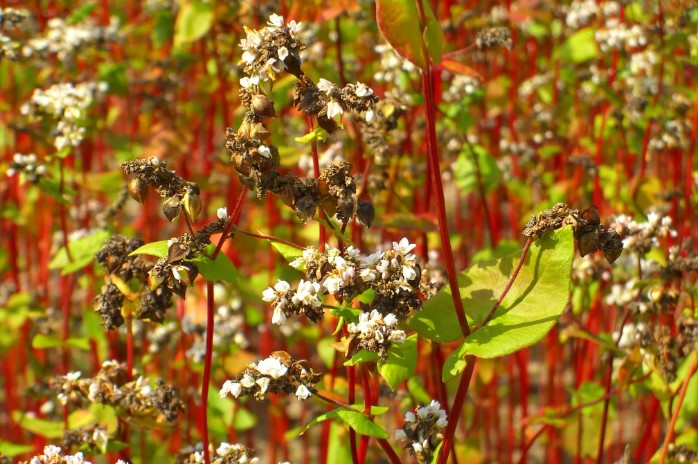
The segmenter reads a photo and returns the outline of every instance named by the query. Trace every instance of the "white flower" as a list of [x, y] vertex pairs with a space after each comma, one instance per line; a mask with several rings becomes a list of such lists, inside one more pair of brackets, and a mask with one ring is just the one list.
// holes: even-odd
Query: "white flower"
[[374, 118], [374, 111], [372, 110], [367, 110], [365, 116], [365, 120], [367, 123], [371, 123]]
[[259, 385], [261, 393], [265, 393], [267, 390], [271, 380], [267, 377], [259, 377], [261, 378], [257, 379], [256, 384]]
[[301, 384], [302, 385], [299, 385], [295, 393], [296, 397], [301, 400], [304, 400], [311, 396], [311, 392], [305, 385]]
[[339, 116], [343, 114], [343, 110], [341, 106], [337, 101], [333, 100], [332, 100], [328, 103], [327, 110], [327, 117], [332, 120], [335, 116]]
[[66, 380], [72, 382], [74, 382], [81, 378], [81, 371], [76, 371], [74, 372], [70, 372], [67, 374], [66, 375]]
[[284, 20], [283, 16], [274, 13], [270, 15], [269, 19], [267, 24], [270, 26], [277, 27], [281, 28], [284, 24]]
[[244, 88], [249, 88], [255, 86], [259, 84], [259, 77], [257, 76], [254, 76], [250, 77], [244, 77], [240, 79], [240, 85]]
[[289, 52], [287, 48], [282, 46], [277, 51], [277, 55], [281, 61], [283, 61], [288, 57], [289, 53]]
[[59, 456], [61, 449], [60, 447], [53, 445], [49, 445], [44, 447], [44, 455], [50, 458], [50, 457]]
[[220, 446], [216, 449], [216, 453], [220, 456], [224, 456], [229, 450], [231, 447], [230, 443], [222, 442]]
[[395, 432], [395, 438], [400, 441], [407, 440], [407, 436], [403, 429], [397, 429]]
[[317, 88], [322, 91], [329, 95], [329, 94], [332, 90], [334, 88], [334, 84], [333, 84], [329, 81], [323, 78], [320, 78], [317, 84]]
[[282, 363], [279, 359], [273, 356], [271, 356], [252, 366], [263, 375], [268, 375], [274, 379], [278, 379], [286, 374], [288, 367]]
[[273, 288], [269, 287], [262, 292], [262, 297], [263, 301], [270, 302], [275, 301], [277, 298], [276, 292]]
[[228, 219], [228, 216], [227, 207], [217, 208], [217, 217], [220, 219]]
[[242, 392], [242, 387], [241, 383], [233, 382], [227, 379], [223, 386], [219, 392], [219, 397], [223, 398], [229, 394], [230, 394], [237, 399]]
[[415, 270], [413, 267], [404, 265], [402, 267], [402, 272], [403, 276], [407, 281], [411, 281], [415, 279], [417, 275]]
[[355, 95], [358, 97], [367, 97], [373, 94], [373, 90], [364, 84], [360, 82], [358, 82], [355, 89]]
[[402, 255], [407, 255], [410, 251], [416, 247], [416, 245], [414, 244], [410, 244], [407, 238], [403, 238], [399, 243], [395, 242], [393, 242], [393, 249]]
[[272, 323], [278, 325], [279, 325], [283, 324], [286, 320], [286, 316], [281, 305], [278, 305], [274, 307], [274, 309], [272, 319]]
[[327, 290], [331, 294], [338, 292], [342, 285], [344, 281], [340, 278], [335, 276], [331, 276], [324, 279], [323, 285]]
[[[257, 53], [247, 50], [248, 51], [244, 51], [241, 58], [243, 62], [249, 64], [253, 63], [256, 59], [257, 57]], [[242, 85], [242, 80], [241, 83]]]
[[271, 156], [270, 150], [267, 146], [263, 145], [262, 145], [257, 149], [258, 154], [266, 158], [270, 158]]
[[255, 385], [255, 380], [251, 375], [247, 374], [246, 373], [240, 381], [241, 385], [246, 388], [250, 388]]

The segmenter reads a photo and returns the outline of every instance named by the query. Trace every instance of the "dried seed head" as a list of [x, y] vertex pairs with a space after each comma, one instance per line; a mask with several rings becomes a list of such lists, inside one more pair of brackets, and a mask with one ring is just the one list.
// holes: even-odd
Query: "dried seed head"
[[373, 221], [375, 217], [375, 210], [372, 204], [367, 201], [359, 199], [357, 207], [357, 216], [361, 223], [365, 225], [370, 228]]
[[171, 223], [181, 214], [182, 208], [181, 201], [178, 196], [174, 195], [174, 196], [168, 198], [163, 204], [162, 209], [164, 214]]
[[202, 204], [201, 199], [199, 195], [191, 191], [187, 191], [183, 198], [181, 202], [183, 206], [185, 211], [192, 220], [195, 222], [202, 210]]
[[256, 94], [252, 96], [251, 106], [254, 113], [257, 117], [264, 118], [270, 118], [276, 116], [273, 102], [266, 96], [262, 94]]
[[139, 203], [143, 204], [148, 192], [148, 186], [146, 182], [139, 178], [134, 178], [129, 182], [128, 186], [128, 190], [131, 197]]

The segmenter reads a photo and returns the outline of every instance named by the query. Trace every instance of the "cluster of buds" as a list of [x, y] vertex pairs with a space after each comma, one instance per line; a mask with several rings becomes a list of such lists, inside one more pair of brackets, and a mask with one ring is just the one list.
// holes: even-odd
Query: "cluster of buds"
[[26, 178], [30, 182], [34, 184], [38, 183], [43, 175], [46, 173], [46, 166], [38, 163], [36, 155], [32, 153], [27, 155], [16, 153], [13, 157], [9, 167], [6, 172], [7, 176], [10, 177], [18, 173]]
[[414, 413], [410, 411], [405, 414], [405, 422], [404, 426], [396, 431], [396, 439], [402, 441], [409, 440], [409, 442], [404, 448], [409, 450], [410, 454], [414, 455], [420, 464], [431, 462], [433, 454], [435, 450], [443, 438], [441, 431], [445, 428], [448, 422], [446, 413], [441, 407], [438, 401], [432, 400], [430, 404], [426, 406], [418, 407]]
[[60, 150], [68, 147], [80, 145], [85, 136], [87, 120], [87, 112], [89, 108], [97, 98], [105, 94], [109, 86], [104, 82], [86, 82], [81, 84], [64, 83], [56, 84], [44, 90], [36, 89], [32, 95], [31, 99], [20, 108], [21, 113], [33, 120], [51, 119], [55, 124], [52, 133], [55, 149]]
[[670, 216], [663, 216], [659, 213], [654, 211], [647, 214], [647, 222], [637, 222], [627, 215], [620, 215], [616, 218], [612, 226], [617, 232], [623, 236], [623, 246], [630, 251], [643, 255], [649, 252], [651, 249], [659, 246], [659, 238], [670, 236], [675, 237], [677, 232], [671, 227], [672, 221]]
[[342, 89], [323, 79], [317, 86], [301, 71], [301, 59], [299, 53], [303, 47], [297, 36], [301, 25], [291, 21], [287, 26], [281, 16], [272, 14], [266, 27], [258, 31], [245, 28], [247, 35], [240, 45], [244, 51], [242, 59], [245, 64], [244, 71], [247, 75], [240, 80], [240, 101], [247, 110], [242, 123], [237, 132], [229, 127], [226, 132], [226, 147], [231, 154], [231, 163], [239, 174], [242, 182], [261, 197], [268, 192], [281, 196], [284, 203], [295, 210], [299, 218], [304, 222], [313, 218], [320, 206], [329, 216], [335, 216], [344, 223], [356, 215], [365, 225], [370, 225], [374, 214], [372, 205], [356, 197], [356, 184], [351, 174], [351, 164], [343, 161], [337, 161], [323, 171], [318, 179], [302, 179], [291, 174], [282, 175], [279, 171], [280, 159], [277, 147], [263, 140], [270, 135], [263, 122], [276, 114], [273, 103], [259, 85], [268, 80], [275, 81], [280, 73], [285, 71], [299, 78], [293, 92], [294, 104], [309, 117], [316, 117], [321, 128], [331, 133], [341, 120], [342, 114], [347, 111], [363, 115], [365, 120], [373, 120], [373, 108], [377, 100], [370, 88], [360, 83], [347, 85]]
[[[218, 448], [214, 449], [212, 445], [209, 444], [210, 464], [258, 464], [259, 458], [255, 457], [255, 451], [241, 444], [230, 444], [223, 441]], [[204, 464], [203, 444], [199, 443], [195, 446], [187, 446], [179, 452], [176, 458], [176, 464]]]
[[78, 452], [73, 455], [61, 455], [62, 451], [60, 447], [53, 445], [44, 446], [44, 450], [43, 454], [35, 456], [29, 461], [19, 461], [19, 464], [90, 464], [90, 461], [85, 461], [82, 452]]
[[143, 203], [148, 192], [148, 186], [153, 187], [160, 196], [166, 199], [162, 207], [163, 212], [167, 219], [171, 222], [178, 218], [183, 209], [192, 221], [197, 219], [202, 209], [199, 187], [196, 183], [184, 180], [173, 171], [167, 169], [166, 163], [153, 156], [147, 159], [141, 159], [129, 161], [122, 163], [121, 168], [125, 174], [132, 174], [136, 177], [130, 181], [128, 187], [131, 197], [139, 203]]
[[588, 25], [599, 15], [599, 8], [595, 0], [573, 0], [567, 8], [562, 8], [565, 13], [565, 24], [572, 29], [578, 29]]
[[378, 167], [385, 167], [389, 165], [390, 160], [394, 154], [398, 153], [400, 149], [399, 143], [391, 144], [391, 138], [399, 137], [398, 132], [394, 130], [398, 127], [398, 120], [407, 110], [407, 106], [401, 98], [398, 96], [385, 97], [375, 104], [374, 111], [374, 116], [371, 125], [361, 125], [362, 138], [369, 152], [373, 157], [373, 164]]
[[305, 361], [294, 361], [289, 354], [283, 351], [276, 351], [267, 358], [249, 365], [246, 369], [231, 380], [227, 380], [219, 392], [221, 398], [231, 395], [235, 398], [242, 396], [254, 396], [258, 401], [265, 398], [266, 393], [273, 393], [294, 394], [298, 399], [303, 400], [309, 398], [315, 390], [314, 385], [322, 375], [304, 367]]
[[102, 27], [97, 24], [89, 17], [76, 24], [69, 24], [61, 18], [50, 18], [43, 35], [27, 40], [22, 50], [23, 57], [30, 58], [46, 59], [55, 55], [61, 63], [72, 62], [78, 53], [88, 48], [102, 48], [107, 44], [121, 39], [118, 29], [120, 25], [118, 17], [112, 16], [108, 26]]
[[136, 421], [145, 421], [167, 426], [175, 424], [180, 418], [184, 410], [184, 404], [180, 399], [176, 388], [165, 385], [162, 380], [158, 380], [154, 389], [144, 377], [129, 382], [125, 366], [115, 361], [105, 361], [100, 371], [92, 378], [83, 378], [80, 372], [72, 372], [65, 375], [60, 375], [49, 379], [48, 384], [49, 388], [56, 392], [58, 401], [65, 405], [80, 406], [86, 403], [95, 403], [124, 409], [123, 413], [130, 419]]
[[102, 453], [106, 451], [109, 438], [107, 430], [94, 423], [75, 429], [71, 429], [64, 431], [62, 439], [62, 447], [69, 450], [74, 449], [88, 449], [94, 453]]
[[600, 222], [598, 208], [593, 205], [582, 212], [569, 208], [566, 204], [558, 203], [551, 208], [531, 218], [523, 232], [524, 236], [540, 238], [544, 233], [569, 225], [573, 226], [574, 236], [577, 242], [580, 254], [583, 257], [598, 250], [602, 251], [604, 258], [611, 264], [622, 254], [624, 244], [618, 232], [612, 228], [605, 228]]

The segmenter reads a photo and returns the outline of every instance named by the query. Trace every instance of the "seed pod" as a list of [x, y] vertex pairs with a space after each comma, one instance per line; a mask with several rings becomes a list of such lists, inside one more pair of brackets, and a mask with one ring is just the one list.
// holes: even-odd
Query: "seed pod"
[[273, 102], [265, 95], [261, 94], [254, 94], [252, 98], [251, 106], [254, 113], [257, 117], [264, 118], [268, 118], [275, 117], [275, 111]]
[[185, 195], [182, 200], [182, 204], [185, 211], [192, 220], [195, 222], [202, 210], [202, 203], [199, 195], [190, 191], [188, 191]]
[[148, 186], [146, 182], [139, 178], [134, 178], [129, 182], [128, 186], [128, 190], [131, 197], [139, 203], [143, 204], [148, 192]]
[[173, 195], [164, 202], [162, 208], [164, 214], [171, 223], [181, 214], [182, 208], [181, 201], [177, 195]]
[[359, 199], [356, 214], [361, 223], [365, 224], [369, 229], [375, 217], [375, 210], [371, 203], [367, 201]]

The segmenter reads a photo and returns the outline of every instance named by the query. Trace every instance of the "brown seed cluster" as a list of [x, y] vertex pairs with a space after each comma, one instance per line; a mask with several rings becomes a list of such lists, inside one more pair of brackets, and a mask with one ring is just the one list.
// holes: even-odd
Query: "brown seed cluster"
[[102, 428], [96, 423], [92, 423], [76, 429], [68, 429], [63, 434], [61, 447], [67, 450], [88, 450], [95, 454], [100, 454], [103, 452], [108, 439], [108, 435], [106, 429]]
[[132, 174], [136, 177], [129, 182], [128, 187], [130, 195], [139, 203], [143, 203], [147, 194], [149, 186], [153, 187], [161, 197], [166, 199], [162, 207], [163, 213], [170, 222], [174, 221], [184, 210], [192, 220], [196, 220], [202, 209], [199, 187], [196, 183], [184, 180], [173, 171], [168, 170], [165, 162], [159, 160], [155, 157], [135, 160], [122, 163], [121, 168], [125, 174]]
[[361, 84], [349, 84], [341, 88], [321, 79], [322, 89], [303, 73], [299, 53], [303, 46], [296, 36], [300, 26], [294, 22], [285, 25], [281, 16], [272, 15], [267, 26], [259, 31], [246, 29], [247, 36], [240, 44], [243, 50], [244, 72], [249, 76], [241, 79], [240, 101], [247, 110], [242, 123], [237, 132], [229, 127], [226, 132], [226, 147], [231, 154], [231, 163], [240, 176], [241, 182], [255, 192], [260, 198], [268, 192], [279, 195], [286, 205], [294, 209], [301, 221], [306, 222], [316, 216], [318, 206], [331, 217], [336, 215], [341, 222], [346, 223], [353, 217], [357, 217], [364, 224], [370, 226], [375, 213], [370, 203], [357, 199], [355, 182], [351, 174], [351, 164], [339, 160], [322, 172], [319, 179], [301, 179], [295, 175], [279, 173], [280, 159], [277, 147], [263, 140], [270, 135], [265, 126], [265, 120], [276, 115], [273, 103], [260, 86], [260, 82], [277, 79], [279, 74], [285, 71], [299, 78], [293, 90], [293, 105], [310, 117], [316, 117], [320, 127], [331, 134], [338, 126], [336, 117], [346, 111], [364, 115], [364, 119], [371, 119], [377, 99], [369, 88]]
[[497, 46], [501, 46], [511, 50], [513, 47], [512, 35], [510, 29], [503, 27], [497, 27], [489, 29], [483, 30], [478, 33], [475, 40], [476, 46], [481, 49], [491, 48]]
[[80, 373], [72, 373], [53, 377], [48, 380], [48, 385], [51, 390], [56, 393], [60, 403], [78, 407], [90, 403], [101, 404], [123, 409], [123, 414], [129, 419], [140, 423], [144, 421], [167, 426], [174, 425], [180, 418], [184, 410], [184, 404], [179, 398], [178, 390], [174, 387], [166, 385], [162, 380], [158, 380], [155, 388], [151, 387], [146, 379], [140, 377], [136, 380], [128, 381], [125, 364], [120, 364], [115, 361], [106, 361], [95, 377], [91, 378], [82, 378]]
[[548, 231], [555, 230], [567, 225], [572, 225], [581, 257], [599, 250], [601, 250], [607, 261], [611, 264], [619, 257], [623, 250], [623, 242], [617, 232], [610, 228], [606, 228], [601, 224], [597, 206], [592, 205], [580, 214], [578, 210], [569, 208], [566, 204], [558, 203], [551, 208], [531, 218], [523, 232], [524, 236], [539, 238]]
[[145, 264], [139, 255], [128, 256], [143, 244], [142, 240], [137, 238], [129, 239], [117, 234], [110, 238], [96, 255], [96, 260], [107, 269], [108, 276], [100, 294], [95, 299], [95, 311], [101, 316], [101, 325], [108, 330], [116, 329], [124, 323], [124, 316], [122, 311], [127, 295], [132, 295], [129, 284], [134, 281], [143, 289], [140, 295], [140, 301], [134, 315], [137, 319], [160, 323], [164, 321], [165, 313], [172, 303], [173, 293], [185, 299], [187, 289], [198, 275], [198, 269], [195, 264], [186, 260], [192, 259], [199, 255], [210, 242], [210, 236], [225, 231], [227, 219], [220, 219], [203, 227], [193, 236], [187, 233], [170, 241], [167, 256], [158, 260], [155, 264]]

